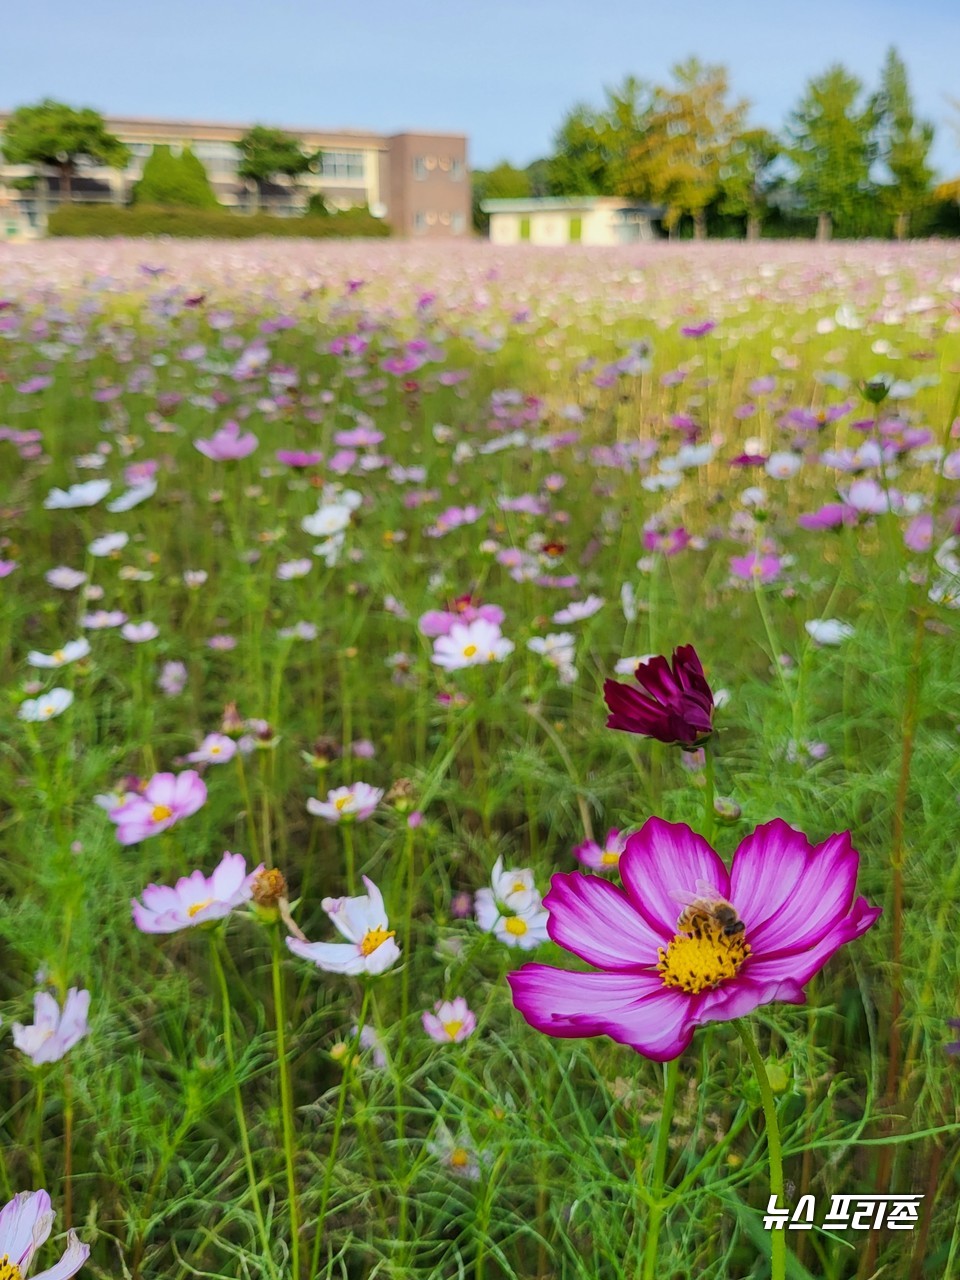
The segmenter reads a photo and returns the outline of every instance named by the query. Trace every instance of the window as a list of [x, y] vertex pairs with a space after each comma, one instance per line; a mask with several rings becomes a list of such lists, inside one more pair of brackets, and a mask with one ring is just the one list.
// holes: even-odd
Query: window
[[570, 217], [569, 228], [569, 241], [572, 243], [582, 241], [582, 216], [575, 215]]
[[453, 233], [458, 235], [463, 234], [465, 227], [465, 216], [461, 213], [453, 213], [451, 225]]
[[414, 219], [414, 225], [415, 231], [420, 232], [425, 231], [427, 223], [426, 214], [421, 211], [416, 211]]
[[326, 179], [355, 181], [364, 179], [365, 175], [364, 153], [347, 151], [322, 151], [320, 176]]
[[232, 143], [226, 142], [205, 142], [199, 141], [194, 143], [193, 148], [194, 153], [204, 166], [210, 176], [220, 175], [229, 176], [235, 175], [238, 167], [238, 154], [236, 146]]
[[529, 241], [531, 234], [531, 218], [529, 216], [520, 218], [519, 237], [521, 241]]
[[456, 158], [451, 160], [450, 165], [450, 174], [451, 180], [458, 181], [462, 180], [464, 176], [464, 162]]
[[426, 178], [427, 167], [426, 162], [426, 158], [422, 156], [414, 157], [413, 163], [414, 175], [417, 180], [422, 180]]

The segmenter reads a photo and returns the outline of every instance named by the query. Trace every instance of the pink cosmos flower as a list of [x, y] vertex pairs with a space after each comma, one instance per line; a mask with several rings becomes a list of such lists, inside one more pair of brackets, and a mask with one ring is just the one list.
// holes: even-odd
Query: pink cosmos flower
[[594, 972], [570, 972], [530, 963], [508, 977], [517, 1008], [536, 1029], [561, 1038], [607, 1035], [653, 1059], [665, 1062], [681, 1055], [700, 1024], [739, 1018], [768, 1002], [805, 1003], [804, 985], [842, 945], [862, 935], [882, 913], [854, 894], [859, 860], [848, 833], [835, 834], [816, 847], [779, 818], [758, 828], [737, 847], [730, 872], [707, 842], [686, 826], [652, 818], [629, 841], [620, 863], [623, 891], [600, 878], [576, 873], [555, 875], [543, 903], [550, 911], [547, 930], [553, 941], [596, 967]]
[[488, 622], [495, 626], [499, 626], [504, 622], [505, 614], [502, 608], [494, 604], [475, 604], [473, 598], [468, 595], [456, 599], [453, 603], [452, 608], [445, 611], [437, 610], [430, 610], [422, 614], [417, 625], [422, 635], [431, 638], [447, 635], [455, 624], [467, 624], [480, 619]]
[[757, 581], [762, 585], [767, 585], [775, 581], [780, 575], [782, 567], [782, 562], [780, 558], [774, 555], [764, 555], [757, 553], [749, 553], [748, 555], [730, 558], [730, 567], [732, 574], [736, 577], [746, 581]]
[[[49, 1195], [44, 1189], [31, 1192], [20, 1192], [0, 1210], [0, 1260], [5, 1265], [1, 1275], [10, 1280], [19, 1280], [27, 1275], [37, 1250], [45, 1243], [50, 1234], [55, 1217]], [[79, 1240], [74, 1231], [67, 1232], [67, 1248], [57, 1263], [34, 1276], [32, 1280], [70, 1280], [85, 1262], [91, 1248]]]
[[453, 1001], [435, 1002], [433, 1014], [425, 1011], [422, 1015], [422, 1022], [425, 1030], [432, 1040], [438, 1043], [459, 1043], [466, 1039], [476, 1028], [476, 1017], [463, 997], [457, 997]]
[[167, 772], [156, 773], [149, 781], [141, 794], [109, 812], [109, 816], [117, 825], [117, 838], [122, 845], [134, 844], [168, 829], [179, 819], [192, 815], [206, 802], [207, 788], [196, 771], [188, 770], [177, 775]]
[[35, 1066], [58, 1062], [77, 1042], [89, 1033], [88, 1013], [91, 996], [90, 991], [70, 988], [66, 996], [62, 1011], [53, 995], [45, 991], [36, 992], [34, 999], [34, 1023], [28, 1026], [17, 1022], [11, 1025], [15, 1047], [28, 1056]]
[[573, 848], [573, 855], [584, 865], [593, 869], [609, 871], [617, 868], [626, 846], [627, 837], [621, 834], [620, 830], [615, 828], [608, 831], [602, 846], [592, 840], [588, 840]]
[[149, 620], [145, 620], [138, 623], [128, 622], [121, 627], [121, 634], [123, 638], [132, 643], [144, 643], [156, 638], [159, 632], [156, 624]]
[[320, 464], [323, 460], [323, 453], [319, 451], [291, 450], [277, 450], [275, 455], [278, 461], [285, 465], [296, 468], [304, 468]]
[[180, 878], [174, 887], [149, 884], [142, 892], [142, 903], [136, 899], [131, 900], [133, 919], [139, 929], [146, 933], [168, 933], [218, 920], [251, 899], [253, 882], [263, 869], [262, 863], [247, 875], [244, 855], [225, 852], [218, 867], [208, 878], [198, 869], [189, 876]]
[[334, 823], [348, 820], [361, 821], [368, 819], [373, 813], [383, 796], [383, 790], [362, 782], [330, 790], [326, 801], [320, 801], [313, 797], [308, 798], [306, 805], [308, 812]]
[[216, 764], [225, 763], [232, 759], [236, 753], [237, 747], [235, 741], [225, 735], [217, 733], [211, 733], [206, 736], [198, 749], [185, 758], [192, 763], [201, 763]]
[[258, 438], [251, 432], [241, 433], [240, 425], [236, 421], [230, 420], [209, 439], [199, 439], [194, 441], [195, 448], [209, 458], [216, 461], [221, 461], [242, 459], [252, 453], [258, 446]]
[[19, 562], [10, 560], [4, 560], [0, 559], [0, 579], [7, 577], [19, 567]]

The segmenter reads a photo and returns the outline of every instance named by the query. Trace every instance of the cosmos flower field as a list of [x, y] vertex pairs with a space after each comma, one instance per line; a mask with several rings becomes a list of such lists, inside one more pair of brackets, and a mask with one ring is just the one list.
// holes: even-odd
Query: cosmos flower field
[[[644, 246], [606, 251], [355, 244], [64, 242], [0, 248], [0, 938], [0, 1277], [221, 1277], [477, 1280], [948, 1277], [960, 1272], [958, 1079], [960, 814], [960, 248], [942, 244]], [[822, 1225], [834, 1197], [921, 1196], [908, 1223]], [[765, 1225], [772, 1206], [808, 1214], [809, 1230]]]

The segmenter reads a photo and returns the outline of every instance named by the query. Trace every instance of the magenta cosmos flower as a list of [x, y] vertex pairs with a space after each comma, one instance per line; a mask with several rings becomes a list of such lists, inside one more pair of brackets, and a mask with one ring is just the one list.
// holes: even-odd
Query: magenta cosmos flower
[[219, 865], [208, 878], [198, 869], [189, 876], [180, 878], [174, 887], [149, 884], [142, 892], [143, 901], [131, 900], [133, 919], [139, 929], [147, 933], [169, 933], [220, 919], [251, 898], [253, 881], [263, 869], [262, 863], [247, 875], [244, 855], [225, 852]]
[[675, 648], [671, 663], [664, 656], [655, 656], [637, 666], [634, 676], [641, 688], [637, 689], [610, 679], [604, 682], [604, 698], [610, 712], [607, 727], [654, 738], [668, 744], [677, 744], [688, 749], [704, 744], [711, 735], [714, 698], [693, 645]]
[[[49, 1237], [55, 1217], [49, 1195], [44, 1189], [31, 1192], [20, 1192], [0, 1210], [0, 1276], [5, 1280], [25, 1280], [36, 1252]], [[67, 1234], [67, 1247], [57, 1264], [36, 1274], [32, 1280], [69, 1280], [83, 1265], [90, 1252], [89, 1246], [81, 1242], [72, 1230]]]
[[206, 787], [196, 770], [187, 770], [177, 775], [165, 772], [156, 774], [150, 779], [142, 793], [109, 811], [109, 816], [117, 825], [117, 838], [122, 845], [130, 845], [160, 833], [182, 818], [192, 815], [205, 803], [207, 796]]
[[842, 945], [862, 935], [882, 913], [854, 894], [859, 860], [848, 833], [836, 834], [815, 847], [780, 818], [757, 828], [736, 850], [730, 872], [707, 842], [686, 826], [652, 818], [629, 841], [620, 862], [623, 891], [602, 878], [575, 873], [555, 875], [543, 903], [549, 910], [548, 933], [553, 941], [596, 967], [596, 972], [571, 972], [531, 963], [508, 976], [517, 1008], [536, 1029], [560, 1038], [606, 1035], [659, 1062], [673, 1059], [685, 1051], [698, 1025], [741, 1017], [768, 1002], [805, 1003], [804, 985]]

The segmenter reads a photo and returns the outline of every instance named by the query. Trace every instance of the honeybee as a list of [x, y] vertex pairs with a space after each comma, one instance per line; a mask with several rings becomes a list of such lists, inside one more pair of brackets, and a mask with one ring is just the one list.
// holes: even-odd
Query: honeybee
[[670, 895], [684, 907], [677, 921], [678, 931], [696, 935], [700, 932], [706, 920], [718, 925], [725, 937], [734, 937], [744, 932], [745, 926], [733, 905], [716, 895], [716, 891], [704, 880], [698, 878], [695, 895], [676, 890]]

